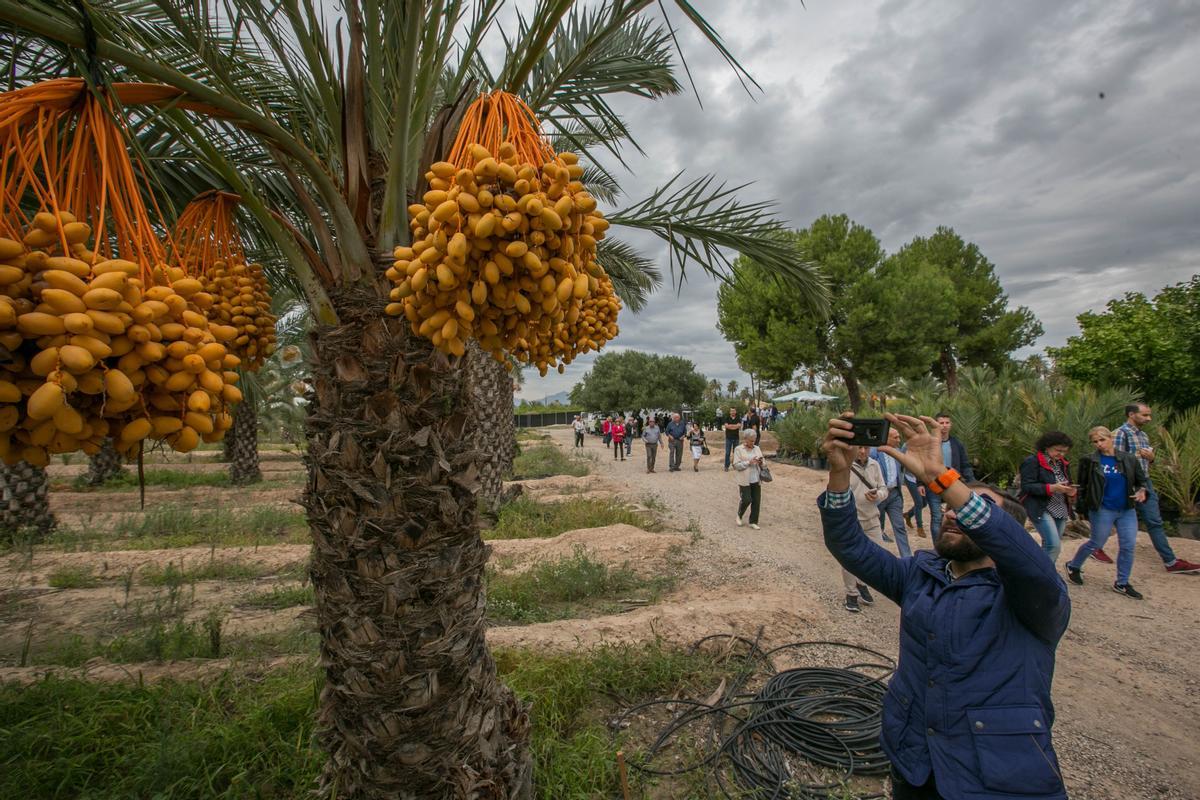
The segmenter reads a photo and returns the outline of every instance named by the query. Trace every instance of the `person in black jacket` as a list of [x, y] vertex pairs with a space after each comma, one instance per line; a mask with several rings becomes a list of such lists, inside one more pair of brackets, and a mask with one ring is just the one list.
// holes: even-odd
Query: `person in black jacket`
[[1078, 474], [1079, 484], [1076, 511], [1088, 518], [1092, 531], [1090, 539], [1082, 544], [1066, 567], [1068, 576], [1073, 584], [1082, 585], [1082, 566], [1092, 552], [1103, 547], [1115, 525], [1120, 548], [1117, 559], [1117, 578], [1112, 587], [1118, 593], [1134, 599], [1143, 598], [1129, 583], [1134, 557], [1134, 548], [1137, 532], [1137, 519], [1135, 504], [1143, 501], [1146, 495], [1147, 477], [1133, 454], [1116, 451], [1111, 430], [1099, 425], [1089, 432], [1089, 440], [1097, 449], [1080, 460]]
[[1057, 431], [1047, 431], [1036, 441], [1034, 453], [1025, 459], [1020, 468], [1020, 498], [1029, 518], [1042, 537], [1042, 548], [1054, 563], [1061, 550], [1062, 535], [1071, 512], [1071, 505], [1078, 490], [1071, 484], [1069, 463], [1066, 459], [1073, 442], [1067, 434]]
[[[949, 413], [944, 411], [934, 416], [941, 434], [941, 447], [945, 464], [959, 473], [965, 483], [971, 483], [975, 481], [973, 469], [965, 447], [961, 441], [951, 435], [952, 421]], [[940, 497], [926, 492], [926, 502], [930, 511], [930, 530], [932, 538], [936, 542], [940, 532], [942, 513]]]

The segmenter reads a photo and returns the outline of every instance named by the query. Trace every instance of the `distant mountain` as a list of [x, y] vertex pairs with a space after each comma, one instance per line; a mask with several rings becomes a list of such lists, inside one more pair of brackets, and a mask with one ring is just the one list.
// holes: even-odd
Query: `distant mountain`
[[565, 404], [569, 404], [570, 400], [569, 395], [569, 391], [562, 391], [552, 394], [538, 400], [529, 399], [529, 402], [539, 403], [544, 405]]

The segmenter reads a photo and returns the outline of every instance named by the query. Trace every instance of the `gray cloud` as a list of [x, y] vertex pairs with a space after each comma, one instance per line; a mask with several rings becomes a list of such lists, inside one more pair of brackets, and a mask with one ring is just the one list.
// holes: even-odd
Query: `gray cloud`
[[[657, 104], [621, 103], [647, 156], [631, 155], [623, 182], [630, 200], [638, 198], [682, 168], [692, 174], [713, 173], [730, 182], [754, 181], [749, 197], [776, 199], [780, 216], [800, 228], [822, 213], [845, 213], [874, 230], [889, 251], [944, 224], [978, 244], [995, 266], [1012, 302], [1032, 307], [1047, 330], [1038, 348], [1060, 344], [1076, 331], [1075, 316], [1130, 291], [1152, 292], [1193, 275], [1200, 257], [1200, 176], [1194, 162], [1200, 146], [1200, 48], [1200, 5], [1193, 2], [1034, 2], [947, 4], [930, 0], [887, 0], [869, 3], [767, 1], [728, 3], [698, 3], [765, 91], [750, 98], [724, 63], [682, 20], [675, 20], [705, 107], [686, 94]], [[715, 326], [715, 284], [691, 266], [681, 293], [665, 288], [640, 315], [622, 314], [622, 335], [611, 345], [685, 355], [710, 377], [747, 381]], [[528, 381], [525, 396], [537, 397], [572, 386], [592, 361], [584, 358], [558, 377]], [[654, 238], [639, 234], [627, 238], [666, 268], [665, 252]]]

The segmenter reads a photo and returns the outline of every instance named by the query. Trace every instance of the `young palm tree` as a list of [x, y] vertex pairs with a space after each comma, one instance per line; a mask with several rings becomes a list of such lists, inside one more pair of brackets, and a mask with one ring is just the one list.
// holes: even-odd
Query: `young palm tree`
[[[326, 678], [318, 714], [318, 740], [328, 753], [319, 791], [342, 798], [522, 796], [530, 784], [528, 711], [499, 680], [485, 642], [483, 570], [488, 553], [479, 537], [476, 509], [479, 475], [474, 444], [465, 435], [472, 409], [462, 367], [384, 313], [392, 248], [408, 241], [407, 204], [418, 195], [427, 166], [445, 154], [465, 106], [482, 90], [504, 88], [525, 98], [558, 142], [587, 157], [593, 149], [619, 154], [630, 133], [609, 102], [622, 93], [652, 99], [679, 90], [671, 29], [652, 0], [619, 0], [576, 7], [574, 0], [539, 0], [531, 15], [500, 29], [501, 0], [372, 3], [348, 0], [340, 17], [308, 0], [181, 4], [165, 0], [101, 0], [78, 7], [90, 14], [85, 26], [73, 7], [46, 0], [0, 0], [0, 20], [32, 41], [6, 42], [15, 62], [8, 74], [34, 79], [92, 51], [125, 77], [168, 84], [178, 94], [144, 123], [159, 137], [155, 171], [167, 189], [181, 182], [200, 192], [219, 180], [242, 197], [304, 290], [313, 318], [305, 505], [314, 541], [311, 569]], [[675, 181], [608, 217], [614, 228], [649, 230], [668, 243], [675, 267], [691, 262], [713, 272], [728, 268], [729, 250], [740, 251], [805, 287], [815, 306], [824, 300], [820, 279], [775, 235], [782, 228], [762, 203], [744, 202], [737, 188], [704, 178]], [[686, 0], [673, 3], [733, 63], [718, 36]], [[486, 35], [499, 36], [504, 61], [489, 64], [481, 46]], [[597, 190], [616, 183], [595, 165], [583, 179]]]

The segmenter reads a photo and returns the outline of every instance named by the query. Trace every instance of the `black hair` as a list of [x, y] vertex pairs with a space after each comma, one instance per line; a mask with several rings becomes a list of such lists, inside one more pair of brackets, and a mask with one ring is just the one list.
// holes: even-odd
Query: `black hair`
[[1125, 405], [1125, 415], [1127, 417], [1134, 413], [1138, 412], [1143, 407], [1149, 408], [1146, 403], [1141, 402], [1138, 402]]
[[1001, 498], [1001, 508], [1023, 526], [1027, 523], [1028, 516], [1021, 502], [1014, 496], [994, 485], [984, 482], [977, 481], [966, 484], [971, 490], [987, 489]]
[[951, 414], [946, 411], [939, 411], [934, 417], [935, 421], [936, 419], [947, 418], [947, 419], [951, 418]]
[[1069, 448], [1073, 445], [1073, 441], [1069, 435], [1060, 431], [1047, 431], [1040, 436], [1035, 444], [1035, 449], [1040, 452], [1044, 452], [1051, 447], [1062, 445]]

